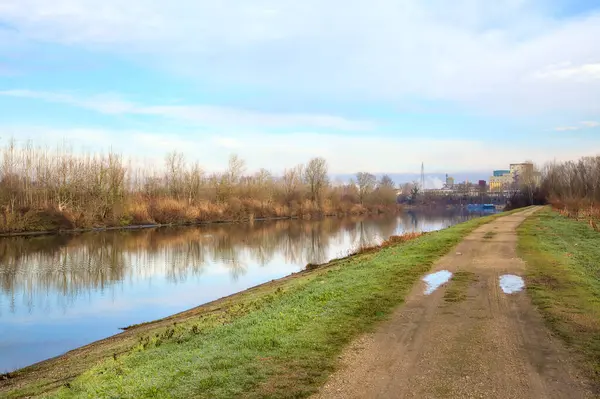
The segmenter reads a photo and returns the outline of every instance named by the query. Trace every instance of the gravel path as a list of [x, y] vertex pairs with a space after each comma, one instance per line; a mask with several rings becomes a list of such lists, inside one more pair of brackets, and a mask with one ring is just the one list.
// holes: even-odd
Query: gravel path
[[500, 218], [478, 229], [467, 237], [457, 248], [434, 265], [432, 272], [444, 270], [473, 272], [473, 279], [465, 290], [466, 297], [463, 301], [450, 302], [444, 299], [447, 283], [429, 295], [425, 295], [425, 283], [417, 284], [405, 303], [375, 333], [366, 335], [352, 343], [340, 359], [340, 368], [328, 381], [316, 398], [575, 398], [594, 397], [585, 380], [578, 372], [570, 355], [559, 341], [550, 335], [524, 290], [509, 294], [504, 293], [499, 284], [499, 277], [506, 274], [524, 276], [524, 264], [516, 255], [516, 228], [533, 210], [529, 209], [519, 213]]

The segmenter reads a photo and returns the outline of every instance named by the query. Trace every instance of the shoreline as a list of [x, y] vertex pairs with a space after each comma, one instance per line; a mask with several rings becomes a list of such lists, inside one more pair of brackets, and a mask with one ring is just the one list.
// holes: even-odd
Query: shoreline
[[406, 209], [402, 207], [401, 208], [387, 211], [374, 211], [357, 214], [327, 214], [316, 217], [288, 216], [263, 217], [259, 218], [225, 219], [221, 220], [189, 222], [145, 224], [133, 225], [84, 228], [32, 231], [6, 232], [0, 233], [0, 238], [45, 236], [54, 235], [68, 235], [92, 232], [100, 232], [122, 230], [137, 230], [153, 228], [172, 227], [188, 227], [227, 224], [244, 224], [258, 222], [285, 220], [318, 220], [336, 217], [340, 218], [349, 217], [364, 217], [389, 214], [390, 215], [400, 213]]

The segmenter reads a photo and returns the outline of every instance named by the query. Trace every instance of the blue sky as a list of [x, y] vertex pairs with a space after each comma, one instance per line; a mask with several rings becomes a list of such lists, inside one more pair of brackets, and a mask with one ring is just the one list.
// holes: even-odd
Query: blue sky
[[0, 139], [30, 140], [48, 147], [67, 139], [76, 150], [95, 151], [115, 150], [146, 164], [158, 165], [167, 151], [178, 150], [210, 171], [223, 169], [231, 152], [241, 155], [251, 171], [264, 166], [275, 173], [316, 156], [326, 156], [332, 173], [375, 172], [418, 172], [422, 160], [431, 172], [477, 171], [504, 168], [510, 163], [530, 159], [538, 163], [600, 154], [600, 4], [596, 1], [459, 0], [452, 2], [437, 0], [376, 1], [356, 0], [259, 0], [255, 1], [225, 0], [217, 3], [203, 0], [105, 0], [100, 3], [89, 0], [0, 0]]

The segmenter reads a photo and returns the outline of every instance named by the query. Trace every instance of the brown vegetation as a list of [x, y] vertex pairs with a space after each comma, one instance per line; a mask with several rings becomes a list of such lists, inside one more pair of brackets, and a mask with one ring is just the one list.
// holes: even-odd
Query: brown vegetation
[[170, 153], [165, 158], [164, 168], [158, 172], [134, 166], [118, 154], [78, 154], [64, 147], [51, 150], [34, 147], [30, 142], [20, 147], [12, 141], [0, 150], [0, 232], [48, 231], [153, 224], [179, 224], [218, 221], [234, 221], [286, 217], [310, 218], [338, 215], [354, 215], [392, 211], [397, 209], [394, 185], [388, 176], [360, 191], [354, 182], [333, 186], [328, 181], [326, 160], [319, 158], [311, 159], [306, 166], [300, 165], [284, 171], [280, 178], [263, 169], [247, 175], [244, 161], [234, 155], [230, 158], [227, 170], [221, 173], [208, 174], [197, 163], [189, 164], [180, 153]]
[[543, 188], [554, 208], [563, 215], [576, 219], [584, 221], [596, 230], [600, 230], [600, 156], [582, 158], [576, 162], [572, 161], [551, 164], [546, 167]]

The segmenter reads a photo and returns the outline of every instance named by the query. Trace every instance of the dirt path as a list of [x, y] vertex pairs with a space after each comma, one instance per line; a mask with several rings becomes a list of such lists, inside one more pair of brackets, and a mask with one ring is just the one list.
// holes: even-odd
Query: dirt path
[[533, 307], [525, 291], [507, 295], [499, 287], [499, 276], [507, 273], [523, 275], [525, 265], [516, 255], [516, 228], [534, 209], [501, 218], [478, 229], [467, 237], [456, 249], [436, 263], [432, 270], [471, 271], [473, 279], [464, 290], [466, 299], [452, 303], [444, 298], [447, 284], [428, 296], [424, 295], [424, 283], [418, 284], [401, 307], [374, 333], [362, 337], [351, 345], [341, 358], [341, 368], [328, 381], [316, 398], [586, 398], [594, 396], [560, 342], [547, 331], [539, 314]]

